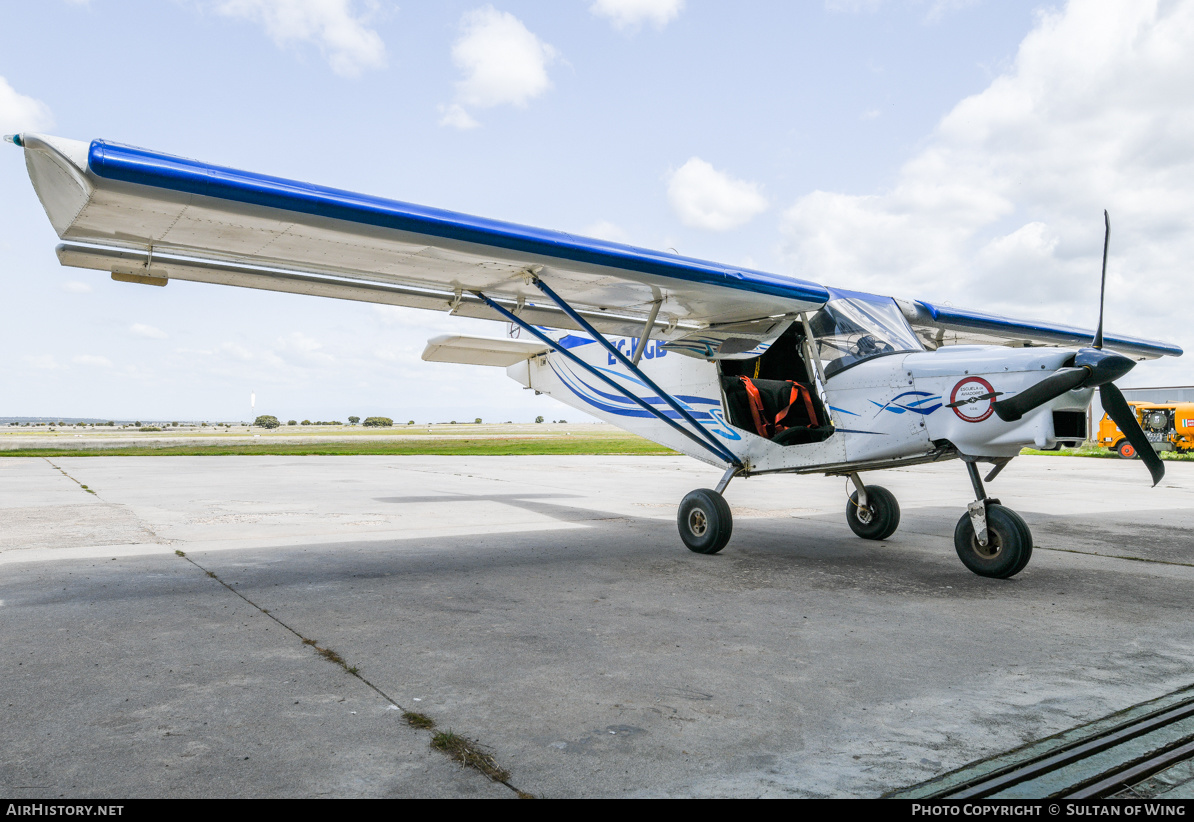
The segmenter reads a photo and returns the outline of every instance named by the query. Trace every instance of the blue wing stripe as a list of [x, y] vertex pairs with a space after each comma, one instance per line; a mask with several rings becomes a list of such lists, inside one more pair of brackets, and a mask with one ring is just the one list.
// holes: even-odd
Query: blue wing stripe
[[820, 304], [829, 299], [826, 288], [806, 281], [599, 240], [515, 224], [212, 165], [97, 139], [89, 145], [89, 171], [103, 178], [351, 222], [514, 251], [518, 253], [614, 268], [683, 281]]
[[[1090, 345], [1095, 331], [1058, 324], [1016, 320], [996, 315], [944, 306], [918, 301], [930, 314], [935, 321], [949, 326], [1006, 336], [1021, 336], [1032, 339], [1045, 340], [1064, 345]], [[1104, 340], [1106, 345], [1130, 352], [1134, 350], [1154, 356], [1182, 356], [1183, 350], [1178, 345], [1124, 336], [1105, 335]]]

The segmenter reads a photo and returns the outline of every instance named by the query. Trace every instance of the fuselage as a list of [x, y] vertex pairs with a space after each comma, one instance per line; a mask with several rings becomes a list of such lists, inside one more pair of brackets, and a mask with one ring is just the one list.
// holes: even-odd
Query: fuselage
[[[1085, 435], [1085, 412], [1093, 393], [1090, 389], [1069, 392], [1012, 423], [1001, 421], [991, 408], [996, 399], [1017, 393], [1056, 371], [1074, 356], [1074, 349], [989, 346], [952, 346], [933, 351], [879, 355], [855, 363], [832, 374], [815, 386], [828, 409], [835, 432], [822, 442], [782, 446], [730, 420], [719, 363], [682, 355], [649, 341], [639, 364], [644, 373], [683, 404], [684, 408], [747, 466], [750, 473], [814, 470], [826, 466], [898, 462], [952, 450], [955, 455], [997, 458], [1015, 456], [1024, 447], [1049, 448], [1061, 439], [1082, 439]], [[551, 352], [509, 367], [508, 374], [521, 384], [603, 420], [712, 464], [722, 462], [559, 354]], [[641, 384], [588, 336], [572, 333], [553, 334], [569, 352], [675, 417]], [[628, 353], [635, 348], [633, 339], [610, 340]]]

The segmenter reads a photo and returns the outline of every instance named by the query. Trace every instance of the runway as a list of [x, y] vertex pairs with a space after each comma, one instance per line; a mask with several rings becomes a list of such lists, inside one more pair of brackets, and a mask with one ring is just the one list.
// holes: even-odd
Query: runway
[[[725, 494], [735, 514], [734, 537], [720, 556], [690, 554], [676, 535], [675, 506], [688, 490], [715, 485], [719, 471], [671, 457], [353, 457], [90, 457], [0, 460], [0, 647], [3, 651], [0, 793], [9, 797], [252, 796], [754, 796], [876, 796], [1189, 685], [1194, 652], [1189, 613], [1194, 600], [1194, 465], [1173, 462], [1155, 490], [1139, 462], [1051, 457], [1017, 458], [988, 489], [1030, 524], [1037, 546], [1030, 566], [1012, 581], [985, 580], [967, 571], [954, 554], [951, 533], [971, 494], [959, 461], [865, 476], [895, 493], [903, 509], [901, 527], [886, 543], [860, 541], [846, 526], [844, 479], [780, 476], [735, 480]], [[432, 733], [403, 723], [403, 711], [416, 711], [483, 746], [510, 775], [506, 785], [460, 766], [429, 746]], [[345, 664], [330, 663], [316, 648], [332, 650]]]

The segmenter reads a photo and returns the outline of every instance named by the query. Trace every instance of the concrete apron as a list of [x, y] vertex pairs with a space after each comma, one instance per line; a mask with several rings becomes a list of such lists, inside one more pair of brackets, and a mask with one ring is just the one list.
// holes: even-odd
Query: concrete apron
[[[735, 513], [735, 537], [718, 557], [691, 555], [675, 534], [675, 505], [689, 489], [714, 485], [717, 472], [682, 459], [610, 457], [157, 457], [0, 460], [0, 644], [9, 660], [2, 696], [0, 791], [11, 796], [515, 796], [513, 791], [430, 750], [431, 733], [407, 727], [400, 713], [415, 710], [487, 747], [518, 790], [546, 796], [875, 796], [1190, 684], [1194, 467], [1174, 462], [1157, 490], [1138, 463], [1047, 457], [1017, 459], [990, 488], [1032, 526], [1038, 548], [1029, 567], [1012, 581], [985, 580], [967, 572], [953, 553], [952, 532], [970, 493], [960, 462], [867, 476], [895, 493], [904, 511], [900, 530], [883, 544], [858, 540], [844, 524], [846, 485], [841, 479], [774, 477], [734, 481], [726, 495]], [[333, 650], [345, 665], [330, 663], [314, 647]]]

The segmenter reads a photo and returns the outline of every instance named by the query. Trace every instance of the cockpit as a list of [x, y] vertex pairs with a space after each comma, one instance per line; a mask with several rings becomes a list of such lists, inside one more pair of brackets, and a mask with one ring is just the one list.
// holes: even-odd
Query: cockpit
[[719, 366], [727, 416], [732, 424], [785, 446], [819, 442], [833, 435], [833, 423], [822, 399], [817, 377], [823, 372], [825, 381], [862, 362], [892, 354], [919, 352], [925, 350], [893, 298], [831, 289], [831, 299], [808, 320], [807, 330], [802, 320], [795, 320], [761, 357], [719, 360]]
[[863, 361], [890, 354], [919, 352], [925, 350], [893, 298], [852, 292], [832, 291], [834, 297], [809, 320], [816, 351], [827, 378]]

